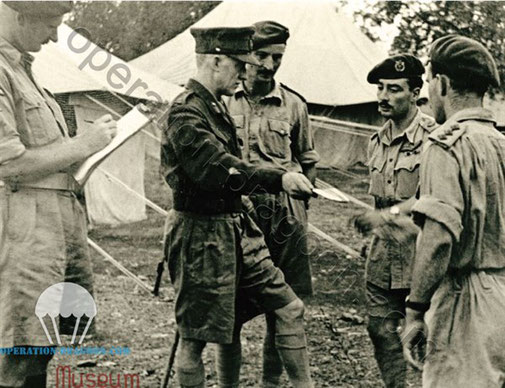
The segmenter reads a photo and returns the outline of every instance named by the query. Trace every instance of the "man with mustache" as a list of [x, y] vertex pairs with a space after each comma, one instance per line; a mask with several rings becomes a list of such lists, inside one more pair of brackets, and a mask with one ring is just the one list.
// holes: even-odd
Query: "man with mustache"
[[222, 100], [222, 96], [231, 96], [245, 75], [245, 63], [257, 63], [251, 54], [253, 27], [237, 28], [191, 28], [196, 44], [197, 76], [188, 81], [185, 91], [175, 99], [170, 110], [167, 129], [163, 133], [161, 158], [162, 172], [173, 193], [173, 209], [167, 220], [165, 248], [172, 282], [176, 291], [175, 313], [181, 340], [176, 369], [181, 387], [205, 387], [205, 376], [202, 360], [202, 352], [207, 342], [218, 343], [218, 367], [219, 387], [238, 388], [241, 359], [240, 348], [240, 328], [243, 323], [257, 314], [269, 312], [276, 316], [275, 339], [279, 353], [293, 388], [312, 388], [303, 322], [304, 305], [285, 281], [282, 272], [273, 265], [261, 231], [243, 209], [242, 196], [258, 191], [276, 193], [283, 191], [300, 198], [310, 198], [313, 186], [303, 174], [276, 168], [266, 168], [255, 166], [242, 160], [234, 124]]
[[[407, 304], [406, 322], [403, 339], [406, 358], [416, 367], [423, 370], [423, 388], [484, 387], [500, 388], [505, 386], [505, 138], [495, 127], [496, 122], [491, 111], [483, 108], [483, 99], [488, 87], [500, 87], [500, 77], [496, 62], [486, 47], [473, 39], [453, 34], [437, 39], [430, 48], [427, 79], [431, 104], [437, 123], [441, 124], [429, 137], [422, 158], [418, 200], [412, 209], [414, 218], [421, 228], [420, 237], [413, 268], [412, 286]], [[427, 354], [424, 360], [426, 340], [427, 335]]]
[[[265, 168], [277, 168], [285, 171], [302, 172], [314, 183], [316, 176], [316, 162], [320, 159], [315, 149], [305, 101], [300, 95], [274, 79], [275, 75], [281, 64], [289, 33], [287, 28], [274, 21], [262, 21], [254, 24], [256, 31], [253, 37], [253, 54], [260, 65], [246, 64], [246, 77], [238, 89], [228, 101], [228, 107], [237, 127], [238, 134], [242, 143], [243, 158], [254, 165]], [[250, 196], [255, 209], [255, 219], [263, 232], [275, 265], [282, 270], [287, 282], [300, 297], [309, 297], [312, 293], [311, 272], [307, 242], [307, 214], [305, 201], [288, 196], [284, 191], [278, 194], [258, 193]], [[283, 368], [275, 342], [275, 315], [269, 312], [266, 316], [267, 328], [263, 350], [263, 387], [278, 387]]]
[[[57, 30], [65, 13], [71, 11], [72, 1], [39, 2], [3, 1], [0, 5], [0, 348], [11, 348], [13, 353], [0, 355], [0, 387], [42, 388], [46, 386], [47, 365], [52, 355], [37, 354], [39, 349], [51, 346], [35, 313], [35, 308], [38, 298], [49, 286], [66, 281], [80, 284], [92, 293], [92, 274], [87, 242], [87, 231], [85, 214], [75, 195], [78, 186], [71, 174], [75, 165], [106, 146], [116, 134], [116, 124], [108, 114], [100, 118], [86, 131], [70, 139], [63, 115], [54, 97], [36, 81], [32, 73], [33, 56], [28, 53], [39, 51], [44, 43], [58, 40]], [[35, 347], [33, 355], [22, 355], [25, 346]], [[59, 310], [56, 300], [55, 311]]]
[[[419, 177], [419, 167], [423, 145], [428, 135], [435, 127], [434, 120], [422, 113], [416, 105], [423, 82], [421, 77], [424, 72], [423, 64], [414, 56], [407, 54], [400, 54], [388, 58], [374, 67], [368, 74], [367, 81], [377, 85], [378, 108], [381, 115], [387, 119], [383, 127], [371, 137], [368, 150], [369, 159], [370, 185], [369, 193], [374, 197], [376, 211], [370, 211], [357, 218], [356, 222], [362, 230], [373, 229], [392, 216], [409, 213], [413, 203]], [[406, 244], [397, 247], [392, 240], [374, 235], [366, 265], [366, 290], [369, 316], [368, 331], [375, 350], [375, 356], [386, 387], [404, 387], [406, 383], [406, 363], [403, 357], [401, 342], [397, 330], [405, 313], [405, 299], [408, 294], [410, 283], [411, 262], [415, 249], [415, 236]]]

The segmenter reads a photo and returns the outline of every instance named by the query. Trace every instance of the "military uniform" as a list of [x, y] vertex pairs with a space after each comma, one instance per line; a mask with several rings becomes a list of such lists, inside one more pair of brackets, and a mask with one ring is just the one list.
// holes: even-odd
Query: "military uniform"
[[[0, 183], [0, 347], [27, 346], [46, 346], [50, 345], [40, 322], [35, 314], [35, 306], [40, 295], [47, 288], [57, 283], [66, 281], [80, 284], [92, 292], [92, 275], [87, 244], [87, 229], [84, 211], [73, 193], [78, 187], [69, 174], [62, 171], [46, 176], [18, 176]], [[22, 155], [27, 150], [52, 144], [69, 141], [67, 128], [60, 108], [52, 95], [35, 82], [31, 70], [33, 56], [21, 52], [0, 37], [0, 164], [6, 164]], [[44, 375], [48, 357], [23, 356], [0, 356], [0, 385], [20, 386], [28, 375]], [[69, 10], [69, 5], [61, 2], [43, 9], [41, 13], [53, 12], [59, 14]]]
[[174, 100], [169, 116], [168, 127], [162, 138], [162, 170], [167, 182], [173, 189], [174, 209], [167, 224], [166, 246], [171, 278], [176, 290], [176, 317], [181, 336], [206, 342], [231, 343], [235, 328], [252, 315], [242, 319], [236, 317], [238, 303], [241, 311], [248, 310], [244, 304], [248, 304], [257, 313], [275, 310], [290, 303], [296, 296], [286, 284], [281, 271], [273, 266], [261, 232], [242, 209], [241, 194], [249, 194], [256, 190], [279, 192], [282, 188], [282, 170], [256, 168], [242, 160], [233, 122], [223, 103], [197, 81], [189, 80], [186, 91]]
[[[413, 209], [416, 218], [421, 219], [427, 217], [443, 225], [451, 233], [454, 242], [447, 274], [432, 298], [431, 307], [426, 318], [429, 348], [423, 374], [423, 387], [502, 387], [505, 382], [505, 303], [505, 220], [503, 216], [505, 207], [505, 137], [496, 130], [492, 113], [482, 108], [460, 110], [430, 135], [429, 142], [422, 161], [420, 185], [420, 198]], [[431, 241], [436, 246], [439, 241]]]
[[[242, 85], [228, 101], [228, 108], [237, 128], [237, 133], [242, 146], [243, 157], [253, 165], [268, 168], [277, 168], [287, 171], [303, 172], [302, 165], [314, 165], [320, 158], [315, 150], [305, 102], [298, 94], [281, 84], [275, 83], [272, 91], [255, 102], [250, 97]], [[291, 198], [284, 193], [276, 194], [254, 194], [250, 196], [256, 210], [256, 220], [264, 234], [275, 265], [283, 271], [287, 282], [299, 296], [312, 294], [311, 271], [307, 243], [307, 215], [305, 202]]]
[[[376, 208], [381, 209], [392, 206], [408, 199], [415, 195], [419, 179], [419, 169], [423, 147], [428, 136], [436, 127], [434, 120], [419, 110], [414, 119], [407, 129], [401, 135], [391, 140], [391, 121], [386, 122], [382, 129], [371, 137], [368, 150], [369, 157], [370, 185], [369, 192], [374, 198]], [[402, 317], [404, 313], [404, 301], [410, 286], [411, 266], [415, 251], [414, 245], [405, 250], [404, 245], [402, 251], [397, 247], [374, 236], [366, 264], [367, 293], [369, 301], [369, 315], [383, 317]]]
[[[375, 355], [385, 386], [389, 388], [403, 388], [406, 384], [407, 363], [404, 359], [401, 341], [397, 329], [405, 313], [405, 301], [410, 285], [411, 264], [414, 256], [416, 235], [414, 226], [405, 241], [400, 242], [384, 231], [387, 217], [381, 211], [388, 208], [397, 214], [401, 211], [393, 206], [408, 200], [414, 196], [418, 184], [421, 155], [425, 141], [435, 126], [433, 119], [421, 112], [415, 105], [416, 90], [422, 87], [423, 82], [421, 77], [425, 70], [419, 59], [409, 54], [399, 54], [388, 58], [378, 64], [368, 73], [367, 82], [378, 85], [378, 97], [379, 111], [384, 110], [384, 115], [390, 118], [381, 129], [371, 137], [368, 149], [370, 181], [369, 193], [373, 196], [376, 210], [368, 212], [357, 218], [356, 226], [374, 229], [374, 234], [367, 259], [365, 272], [368, 319], [367, 330], [374, 346]], [[397, 128], [400, 122], [413, 116], [407, 128]]]

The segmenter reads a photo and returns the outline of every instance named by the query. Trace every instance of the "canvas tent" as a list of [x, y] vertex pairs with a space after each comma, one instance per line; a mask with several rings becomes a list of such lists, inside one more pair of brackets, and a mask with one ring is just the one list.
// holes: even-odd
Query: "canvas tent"
[[[300, 93], [307, 99], [311, 113], [344, 120], [372, 124], [377, 124], [375, 88], [366, 82], [366, 75], [374, 65], [385, 58], [387, 54], [381, 47], [369, 40], [349, 18], [336, 10], [336, 3], [317, 1], [279, 1], [275, 2], [257, 1], [224, 1], [191, 27], [244, 26], [262, 20], [274, 20], [290, 28], [290, 36], [282, 64], [276, 78]], [[195, 44], [188, 28], [173, 39], [130, 62], [137, 67], [149, 71], [163, 79], [180, 85], [184, 84], [196, 71], [194, 48]], [[331, 131], [328, 127], [316, 126], [316, 145], [322, 155], [322, 165], [346, 168], [350, 161], [365, 161], [367, 136], [355, 136], [351, 133]], [[353, 159], [347, 156], [350, 152], [354, 153]], [[327, 147], [330, 140], [333, 147]], [[335, 159], [336, 152], [340, 155]]]
[[[385, 57], [386, 53], [370, 40], [344, 15], [336, 11], [335, 3], [326, 2], [296, 1], [259, 2], [245, 1], [224, 1], [191, 27], [241, 26], [248, 25], [261, 20], [274, 20], [290, 28], [290, 34], [287, 49], [277, 78], [302, 94], [311, 103], [331, 106], [367, 103], [375, 100], [375, 89], [366, 82], [366, 75], [373, 66]], [[195, 44], [188, 28], [176, 37], [148, 53], [129, 62], [141, 69], [148, 70], [162, 79], [178, 84], [184, 84], [190, 76], [194, 75], [196, 68], [194, 50]]]
[[[112, 113], [116, 120], [131, 108], [128, 104], [140, 101], [148, 101], [171, 100], [183, 89], [137, 69], [99, 48], [64, 24], [58, 30], [59, 42], [44, 45], [42, 50], [35, 54], [33, 69], [34, 74], [40, 84], [69, 104], [64, 111], [70, 124], [79, 130], [85, 130], [88, 124], [84, 120], [93, 120], [107, 113]], [[84, 188], [89, 221], [93, 223], [117, 224], [142, 220], [146, 217], [145, 202], [120, 186], [114, 177], [144, 197], [144, 163], [146, 142], [152, 141], [144, 133], [139, 133], [130, 139], [110, 156], [90, 178]], [[135, 82], [141, 86], [132, 89]]]

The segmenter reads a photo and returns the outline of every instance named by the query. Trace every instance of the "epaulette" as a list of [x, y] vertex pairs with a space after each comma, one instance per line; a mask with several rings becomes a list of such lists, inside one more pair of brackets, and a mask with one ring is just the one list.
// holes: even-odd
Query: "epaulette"
[[449, 148], [454, 145], [456, 141], [464, 135], [466, 131], [466, 126], [462, 123], [452, 123], [448, 128], [444, 125], [439, 127], [430, 134], [429, 139], [445, 148]]
[[304, 103], [307, 103], [306, 99], [298, 92], [294, 90], [282, 83], [280, 83], [280, 86], [290, 92], [294, 94], [300, 98]]
[[429, 133], [433, 132], [438, 126], [438, 125], [434, 119], [429, 116], [425, 115], [427, 116], [423, 116], [420, 120], [419, 125]]
[[174, 98], [172, 105], [178, 105], [185, 104], [187, 103], [189, 98], [194, 95], [194, 91], [187, 89], [183, 91]]

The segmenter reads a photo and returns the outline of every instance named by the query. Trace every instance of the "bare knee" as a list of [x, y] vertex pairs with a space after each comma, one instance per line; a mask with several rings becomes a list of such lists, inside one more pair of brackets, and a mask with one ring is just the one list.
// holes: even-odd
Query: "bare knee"
[[205, 342], [197, 340], [187, 339], [183, 339], [181, 338], [179, 351], [178, 352], [178, 366], [186, 368], [194, 368], [199, 366], [201, 360], [202, 352], [205, 346]]
[[305, 307], [301, 299], [297, 298], [285, 306], [279, 309], [275, 310], [275, 315], [278, 321], [286, 323], [298, 321], [303, 321], [304, 311]]

